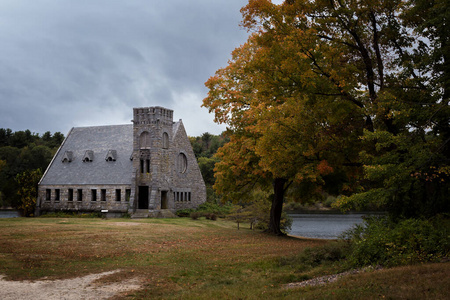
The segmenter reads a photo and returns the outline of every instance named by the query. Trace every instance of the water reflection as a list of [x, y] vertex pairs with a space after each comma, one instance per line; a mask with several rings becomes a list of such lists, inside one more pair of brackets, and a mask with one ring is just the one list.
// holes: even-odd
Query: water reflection
[[6, 210], [0, 210], [0, 218], [15, 218], [20, 216], [18, 211]]
[[364, 214], [344, 214], [346, 215], [338, 214], [288, 214], [293, 220], [292, 229], [287, 233], [291, 235], [311, 238], [330, 239], [336, 239], [345, 231], [357, 224], [362, 223]]

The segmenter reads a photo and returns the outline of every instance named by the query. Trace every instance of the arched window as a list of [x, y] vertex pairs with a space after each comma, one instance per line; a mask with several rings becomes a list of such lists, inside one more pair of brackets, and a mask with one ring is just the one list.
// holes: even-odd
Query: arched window
[[181, 173], [185, 173], [187, 169], [187, 158], [185, 154], [184, 153], [180, 153], [178, 156], [178, 172]]
[[143, 132], [142, 132], [140, 136], [139, 143], [140, 149], [150, 149], [151, 145], [150, 135], [149, 132], [145, 131]]
[[164, 132], [162, 136], [162, 145], [163, 149], [168, 149], [169, 147], [169, 136], [167, 132]]

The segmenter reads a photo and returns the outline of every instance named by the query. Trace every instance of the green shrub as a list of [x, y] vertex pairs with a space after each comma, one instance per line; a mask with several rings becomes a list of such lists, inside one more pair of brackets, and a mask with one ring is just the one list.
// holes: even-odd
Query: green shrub
[[195, 212], [195, 211], [191, 213], [190, 216], [191, 219], [196, 220], [202, 216], [203, 215], [199, 212]]
[[279, 265], [283, 266], [287, 265], [292, 267], [300, 271], [304, 271], [312, 269], [325, 264], [332, 264], [342, 262], [344, 262], [347, 256], [349, 248], [349, 243], [345, 241], [341, 240], [339, 241], [333, 241], [317, 247], [310, 247], [306, 248], [301, 252], [297, 255], [289, 257], [284, 257], [279, 260]]
[[331, 242], [322, 246], [313, 248], [306, 248], [304, 252], [300, 255], [300, 261], [305, 264], [313, 266], [317, 266], [329, 262], [334, 262], [339, 261], [345, 259], [348, 250], [348, 246], [344, 243], [340, 242]]
[[198, 207], [196, 211], [204, 214], [208, 213], [212, 213], [220, 217], [225, 217], [228, 213], [229, 215], [232, 206], [229, 204], [222, 205], [214, 203], [209, 202], [205, 202]]
[[326, 207], [331, 208], [334, 202], [335, 203], [337, 199], [337, 198], [333, 196], [329, 195], [326, 199], [323, 204]]
[[283, 210], [288, 211], [296, 211], [304, 209], [304, 205], [298, 202], [289, 202], [284, 205]]
[[350, 239], [351, 250], [347, 261], [354, 267], [369, 265], [384, 265], [389, 266], [402, 265], [421, 262], [426, 262], [438, 260], [449, 255], [450, 251], [449, 225], [450, 221], [441, 216], [431, 220], [411, 219], [402, 220], [398, 222], [394, 222], [386, 217], [372, 217], [366, 218], [364, 223], [356, 226], [346, 233], [346, 237]]
[[184, 209], [178, 210], [176, 211], [176, 215], [180, 217], [190, 217], [191, 213], [195, 211], [195, 209], [190, 208], [188, 209]]
[[101, 218], [102, 216], [101, 212], [84, 212], [82, 213], [74, 211], [56, 211], [54, 212], [48, 212], [44, 213], [39, 217], [44, 218]]
[[206, 219], [211, 220], [217, 220], [217, 215], [213, 213], [205, 213], [204, 215]]

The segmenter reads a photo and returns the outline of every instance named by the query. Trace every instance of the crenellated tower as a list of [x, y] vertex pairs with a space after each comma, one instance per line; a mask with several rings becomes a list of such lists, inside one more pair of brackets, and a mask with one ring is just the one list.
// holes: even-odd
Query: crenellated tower
[[170, 143], [173, 132], [173, 110], [157, 106], [153, 107], [133, 108], [133, 153], [132, 155], [134, 175], [134, 185], [135, 197], [134, 209], [144, 209], [155, 210], [172, 208], [169, 197], [169, 192], [171, 183], [172, 171], [171, 165], [172, 151]]

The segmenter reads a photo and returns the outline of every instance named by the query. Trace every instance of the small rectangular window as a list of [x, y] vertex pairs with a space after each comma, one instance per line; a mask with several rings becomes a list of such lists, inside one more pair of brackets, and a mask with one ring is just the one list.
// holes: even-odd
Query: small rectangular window
[[68, 201], [73, 201], [73, 189], [68, 189]]
[[150, 173], [150, 159], [147, 159], [146, 162], [146, 172], [149, 173]]
[[59, 202], [60, 200], [60, 189], [55, 189], [55, 200], [54, 198], [55, 202]]
[[106, 189], [101, 189], [101, 201], [106, 201]]
[[97, 190], [95, 189], [91, 189], [91, 201], [97, 201]]
[[131, 189], [126, 189], [125, 201], [129, 202], [131, 197]]
[[77, 192], [77, 201], [81, 202], [83, 199], [83, 191], [82, 189], [78, 189]]
[[188, 200], [190, 203], [191, 199], [191, 192], [188, 192]]
[[145, 172], [144, 167], [145, 169], [144, 161], [142, 158], [140, 161], [140, 169], [141, 173], [144, 173]]
[[121, 189], [116, 189], [116, 201], [121, 201]]
[[48, 201], [52, 200], [51, 199], [51, 189], [46, 189], [46, 196], [45, 200]]

